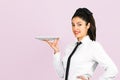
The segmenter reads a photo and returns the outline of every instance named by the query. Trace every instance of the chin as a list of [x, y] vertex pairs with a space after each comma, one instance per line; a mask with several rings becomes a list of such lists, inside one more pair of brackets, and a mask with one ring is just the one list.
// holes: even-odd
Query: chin
[[82, 37], [79, 35], [75, 35], [76, 38]]
[[76, 37], [77, 39], [83, 37], [79, 35], [75, 35], [75, 39]]
[[80, 38], [80, 36], [75, 36], [76, 38]]

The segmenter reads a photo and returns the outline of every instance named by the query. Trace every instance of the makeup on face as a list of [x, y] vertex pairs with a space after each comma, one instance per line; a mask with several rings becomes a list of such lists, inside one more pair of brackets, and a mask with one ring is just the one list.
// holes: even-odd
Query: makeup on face
[[76, 17], [72, 19], [72, 30], [76, 38], [84, 38], [82, 37], [86, 36], [88, 28], [87, 27], [86, 22], [82, 19], [78, 17]]

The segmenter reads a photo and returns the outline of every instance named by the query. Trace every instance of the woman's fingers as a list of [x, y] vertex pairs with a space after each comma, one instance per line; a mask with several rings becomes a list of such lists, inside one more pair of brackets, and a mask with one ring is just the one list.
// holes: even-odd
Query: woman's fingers
[[84, 80], [89, 80], [89, 78], [84, 76], [77, 76], [77, 79]]
[[56, 39], [55, 40], [55, 44], [58, 44], [59, 38], [58, 38]]
[[55, 39], [54, 41], [44, 40], [42, 40], [48, 43], [48, 44], [52, 46], [56, 46], [58, 44], [59, 38]]
[[59, 49], [58, 44], [59, 38], [55, 39], [54, 41], [46, 40], [42, 40], [46, 42], [50, 45], [50, 47], [54, 49], [55, 52], [59, 52]]
[[53, 43], [49, 42], [49, 40], [42, 40], [48, 43], [50, 45]]

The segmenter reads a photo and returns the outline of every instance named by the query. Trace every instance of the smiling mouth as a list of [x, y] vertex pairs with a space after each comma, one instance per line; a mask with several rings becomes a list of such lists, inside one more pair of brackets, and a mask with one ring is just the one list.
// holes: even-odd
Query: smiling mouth
[[76, 35], [80, 33], [80, 31], [74, 31], [75, 36]]

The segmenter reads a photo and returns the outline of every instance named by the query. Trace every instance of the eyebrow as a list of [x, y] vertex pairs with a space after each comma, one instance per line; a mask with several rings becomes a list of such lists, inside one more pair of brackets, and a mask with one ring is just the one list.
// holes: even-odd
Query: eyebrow
[[81, 22], [77, 22], [77, 24], [79, 23], [83, 23]]
[[[81, 23], [83, 22], [77, 22], [77, 24]], [[70, 24], [75, 24], [73, 22]]]

